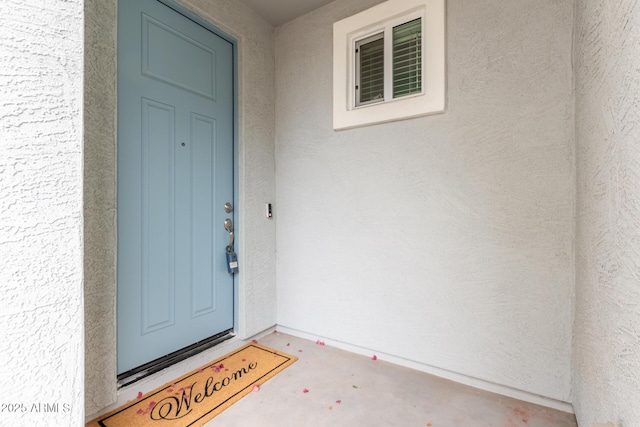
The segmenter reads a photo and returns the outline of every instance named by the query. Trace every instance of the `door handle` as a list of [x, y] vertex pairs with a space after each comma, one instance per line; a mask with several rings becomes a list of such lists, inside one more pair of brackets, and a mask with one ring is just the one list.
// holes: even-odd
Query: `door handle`
[[233, 224], [231, 219], [229, 218], [228, 218], [224, 220], [224, 227], [227, 232], [229, 232], [230, 237], [229, 248], [233, 250], [234, 244], [234, 237]]

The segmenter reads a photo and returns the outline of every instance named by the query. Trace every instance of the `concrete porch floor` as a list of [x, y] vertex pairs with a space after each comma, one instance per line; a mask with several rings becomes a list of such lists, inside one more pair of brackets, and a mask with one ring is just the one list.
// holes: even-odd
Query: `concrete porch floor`
[[262, 385], [259, 392], [252, 392], [205, 425], [212, 427], [268, 427], [272, 426], [291, 427], [353, 426], [448, 427], [577, 427], [575, 416], [567, 413], [483, 391], [400, 366], [358, 355], [303, 339], [280, 333], [273, 333], [260, 338], [259, 343], [298, 357], [298, 361]]

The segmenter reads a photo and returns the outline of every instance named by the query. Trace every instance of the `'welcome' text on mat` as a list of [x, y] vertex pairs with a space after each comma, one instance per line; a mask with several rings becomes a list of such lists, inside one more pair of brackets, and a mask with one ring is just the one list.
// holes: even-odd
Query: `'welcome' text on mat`
[[140, 427], [163, 426], [172, 427], [201, 426], [250, 392], [255, 385], [260, 385], [283, 369], [295, 362], [297, 358], [254, 343], [250, 343], [229, 354], [143, 396], [87, 424], [88, 427]]

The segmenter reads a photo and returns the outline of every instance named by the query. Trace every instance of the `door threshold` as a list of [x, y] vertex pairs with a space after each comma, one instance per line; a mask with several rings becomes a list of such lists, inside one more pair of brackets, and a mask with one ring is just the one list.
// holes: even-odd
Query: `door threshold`
[[119, 390], [140, 380], [163, 370], [169, 367], [217, 345], [235, 336], [233, 329], [229, 329], [206, 339], [157, 359], [121, 374], [117, 376], [117, 389]]

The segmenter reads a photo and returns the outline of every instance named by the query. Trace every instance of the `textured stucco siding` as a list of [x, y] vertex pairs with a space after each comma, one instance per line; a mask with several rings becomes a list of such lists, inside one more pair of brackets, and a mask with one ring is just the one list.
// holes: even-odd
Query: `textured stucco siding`
[[[83, 401], [82, 225], [82, 106], [83, 16], [81, 0], [24, 1], [0, 1], [0, 343], [0, 377], [2, 381], [0, 401], [3, 405], [0, 421], [1, 426], [71, 426], [84, 424]], [[21, 405], [16, 413], [5, 404]], [[43, 416], [44, 404], [51, 411]]]
[[338, 0], [276, 30], [276, 141], [278, 324], [562, 401], [570, 400], [574, 265], [573, 239], [574, 193], [574, 105], [571, 62], [573, 1], [485, 0], [448, 0], [447, 5], [448, 108], [444, 114], [336, 132], [332, 128], [332, 24], [336, 21], [378, 3], [374, 0]]
[[85, 144], [84, 157], [84, 227], [85, 311], [85, 406], [88, 415], [99, 409], [112, 403], [116, 398], [116, 268], [116, 52], [116, 1], [85, 0], [85, 48], [84, 81], [85, 92], [84, 115]]
[[577, 0], [575, 32], [577, 177], [576, 290], [576, 305], [573, 370], [574, 383], [573, 400], [580, 426], [611, 422], [620, 427], [640, 426], [640, 2], [636, 0]]
[[[86, 303], [85, 308], [86, 364], [86, 414], [95, 414], [116, 400], [116, 274], [116, 56], [116, 0], [86, 0], [85, 5], [86, 22], [85, 87], [85, 165], [85, 279]], [[239, 54], [239, 172], [239, 199], [236, 204], [240, 219], [236, 225], [240, 272], [238, 276], [238, 318], [237, 331], [240, 337], [247, 337], [274, 325], [276, 321], [275, 260], [275, 221], [264, 217], [264, 203], [275, 201], [274, 142], [274, 73], [273, 28], [249, 9], [234, 1], [226, 0], [182, 0], [178, 2], [238, 40]]]

